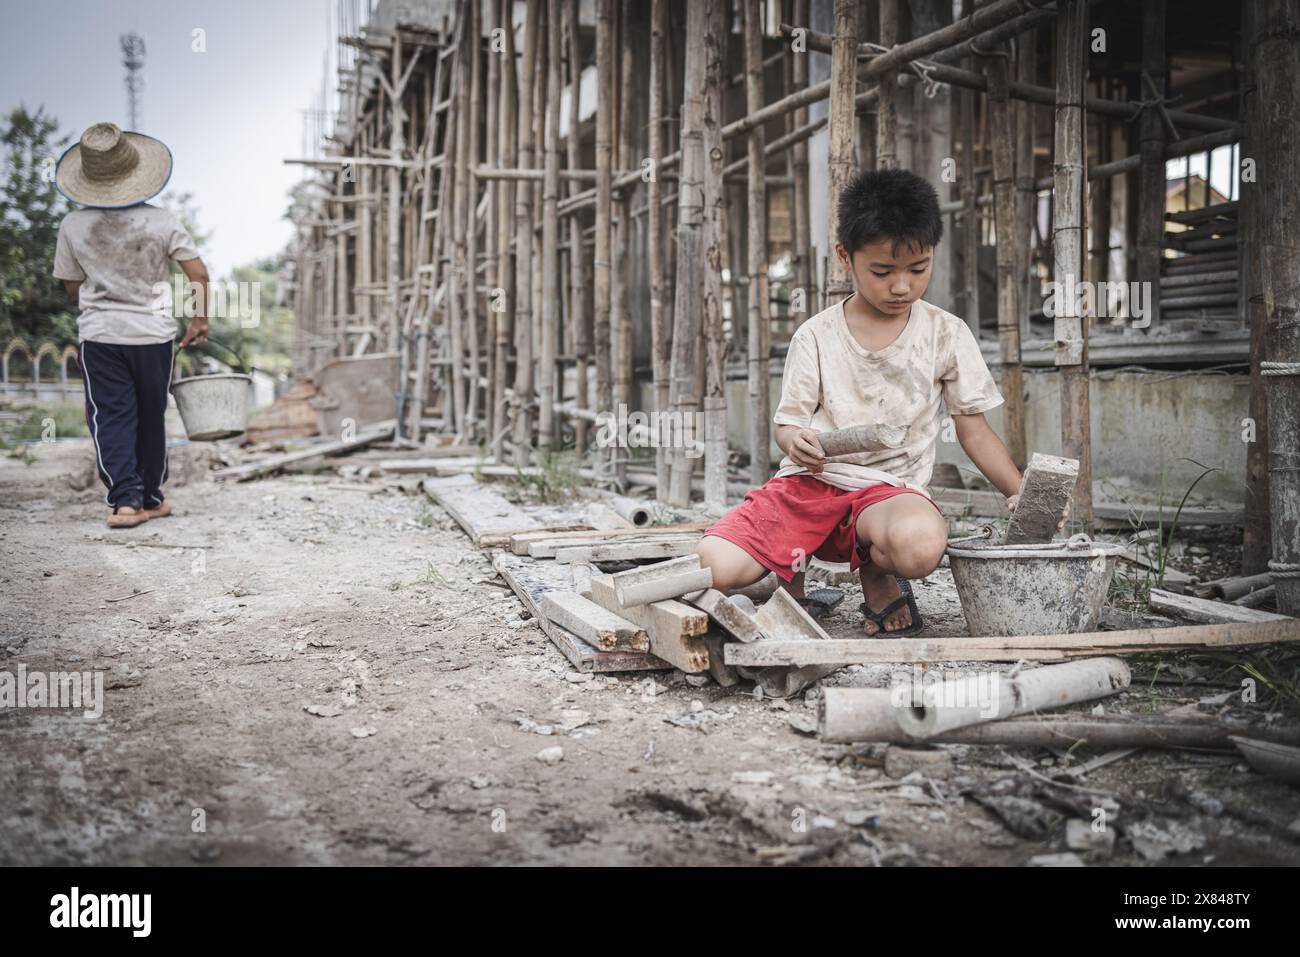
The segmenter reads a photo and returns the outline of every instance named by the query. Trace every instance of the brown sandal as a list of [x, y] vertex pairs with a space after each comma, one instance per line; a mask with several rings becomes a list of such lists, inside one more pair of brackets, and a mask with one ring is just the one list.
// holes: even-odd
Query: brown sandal
[[138, 526], [148, 521], [150, 517], [148, 513], [142, 509], [129, 506], [120, 506], [113, 508], [107, 518], [107, 523], [110, 528], [125, 528]]

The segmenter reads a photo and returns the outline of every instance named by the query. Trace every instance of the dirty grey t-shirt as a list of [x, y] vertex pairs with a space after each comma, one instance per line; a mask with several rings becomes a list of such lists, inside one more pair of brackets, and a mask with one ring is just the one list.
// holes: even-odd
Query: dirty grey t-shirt
[[186, 231], [171, 211], [146, 203], [120, 209], [83, 208], [69, 213], [60, 224], [53, 274], [59, 280], [83, 280], [79, 293], [79, 338], [84, 341], [134, 345], [171, 341], [176, 333], [169, 277], [169, 260], [194, 260], [199, 254]]

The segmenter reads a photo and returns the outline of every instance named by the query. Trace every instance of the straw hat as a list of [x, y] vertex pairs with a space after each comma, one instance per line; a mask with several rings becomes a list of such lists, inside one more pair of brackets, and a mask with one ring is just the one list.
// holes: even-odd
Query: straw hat
[[160, 140], [135, 132], [124, 132], [113, 123], [98, 123], [85, 130], [78, 143], [70, 147], [59, 160], [56, 171], [56, 186], [63, 195], [74, 202], [89, 207], [116, 208], [139, 204], [158, 194], [170, 179], [173, 159], [168, 148]]

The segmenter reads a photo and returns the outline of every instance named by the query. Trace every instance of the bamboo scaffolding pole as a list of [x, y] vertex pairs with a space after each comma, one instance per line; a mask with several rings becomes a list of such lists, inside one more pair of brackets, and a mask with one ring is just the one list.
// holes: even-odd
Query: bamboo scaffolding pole
[[464, 152], [466, 196], [464, 299], [464, 314], [469, 361], [468, 393], [464, 426], [468, 434], [475, 435], [478, 431], [480, 384], [482, 369], [482, 344], [480, 338], [478, 268], [478, 183], [471, 171], [479, 161], [482, 76], [481, 0], [468, 0], [469, 24], [468, 46], [463, 53], [469, 64], [470, 87], [468, 105], [469, 111], [468, 126], [469, 134]]
[[[1267, 391], [1261, 365], [1265, 357], [1265, 330], [1263, 296], [1259, 256], [1247, 253], [1259, 248], [1261, 206], [1259, 191], [1242, 189], [1237, 206], [1238, 222], [1243, 238], [1236, 257], [1237, 277], [1241, 291], [1239, 311], [1250, 334], [1250, 393], [1248, 414], [1255, 427], [1254, 441], [1247, 444], [1245, 519], [1243, 534], [1242, 573], [1246, 575], [1265, 573], [1271, 554], [1271, 500], [1269, 466], [1269, 429]], [[1261, 148], [1256, 139], [1261, 135], [1256, 73], [1258, 66], [1251, 41], [1255, 34], [1254, 17], [1257, 11], [1252, 3], [1242, 4], [1242, 35], [1245, 40], [1240, 110], [1244, 119], [1245, 135], [1240, 145], [1241, 156], [1255, 156]]]
[[[705, 167], [704, 145], [705, 83], [707, 48], [706, 28], [716, 0], [700, 0], [687, 6], [684, 83], [680, 130], [680, 167], [674, 319], [670, 373], [670, 410], [681, 421], [688, 421], [697, 414], [699, 390], [696, 385], [695, 344], [700, 335], [703, 306], [704, 254], [707, 248], [704, 187]], [[665, 499], [672, 505], [688, 505], [694, 460], [686, 456], [683, 448], [673, 447], [670, 456], [670, 480]]]
[[857, 39], [856, 0], [835, 0], [830, 92], [828, 165], [829, 169], [827, 202], [828, 218], [826, 295], [828, 301], [851, 294], [854, 290], [848, 269], [835, 251], [838, 240], [838, 198], [851, 177], [855, 165], [854, 152], [854, 133]]
[[990, 93], [988, 102], [994, 174], [997, 275], [997, 322], [1000, 353], [1000, 389], [1005, 400], [1004, 433], [1012, 460], [1023, 470], [1027, 462], [1023, 368], [1021, 363], [1020, 318], [1020, 278], [1017, 272], [1019, 258], [1020, 235], [1015, 182], [1015, 152], [1011, 111], [1007, 93], [1009, 78], [1009, 55], [997, 55], [999, 50], [985, 61]]
[[[513, 454], [516, 465], [527, 465], [530, 459], [531, 433], [531, 403], [533, 395], [532, 325], [533, 321], [533, 238], [532, 187], [521, 183], [515, 190], [515, 274], [516, 306], [514, 313], [516, 368], [514, 383]], [[526, 12], [524, 54], [520, 67], [517, 99], [518, 119], [518, 167], [526, 169], [533, 166], [534, 130], [532, 90], [540, 33], [541, 0], [528, 0]]]
[[[899, 167], [898, 146], [898, 102], [900, 94], [896, 71], [888, 71], [880, 74], [875, 119], [875, 139], [876, 167], [880, 169], [893, 169]], [[887, 50], [892, 48], [898, 43], [898, 0], [878, 0], [879, 22], [879, 45]]]
[[[945, 49], [930, 57], [919, 58], [921, 67], [931, 80], [964, 89], [987, 92], [987, 79], [980, 73], [952, 65], [953, 61], [976, 55], [995, 47], [998, 43], [1055, 15], [1055, 10], [1048, 9], [1011, 20], [972, 39]], [[1239, 135], [1241, 127], [1235, 121], [1166, 107], [1163, 112], [1181, 129], [1216, 132], [1229, 131]], [[1089, 111], [1128, 121], [1136, 121], [1142, 112], [1143, 103], [1125, 99], [1120, 100], [1090, 95], [1085, 97], [1085, 108]], [[1034, 84], [1031, 79], [1018, 78], [1010, 83], [1008, 92], [1011, 99], [1050, 106], [1055, 104], [1055, 88]], [[831, 53], [831, 35], [806, 29], [803, 36], [808, 50]], [[862, 47], [858, 57], [876, 54]], [[796, 28], [782, 23], [782, 31], [789, 32]]]
[[[756, 127], [748, 137], [747, 243], [748, 257], [748, 392], [751, 425], [750, 444], [750, 481], [757, 488], [770, 478], [771, 416], [770, 377], [771, 323], [768, 286], [767, 188], [765, 181], [765, 140], [763, 127]], [[758, 22], [762, 7], [752, 0], [743, 4], [746, 108], [749, 113], [761, 108], [763, 99], [762, 25]]]
[[[1014, 101], [1016, 159], [1016, 181], [1017, 215], [1015, 230], [1017, 281], [1019, 288], [1017, 321], [1019, 325], [1021, 340], [1028, 337], [1030, 330], [1029, 317], [1031, 300], [1038, 295], [1038, 285], [1030, 275], [1033, 264], [1032, 245], [1038, 201], [1035, 179], [1035, 164], [1034, 151], [1035, 129], [1034, 115], [1027, 101]], [[1037, 30], [1032, 28], [1016, 38], [1016, 73], [1021, 83], [1031, 83], [1037, 76]], [[1017, 466], [1022, 468], [1024, 463], [1017, 459]]]
[[[665, 411], [669, 404], [669, 330], [664, 304], [665, 290], [664, 211], [659, 169], [663, 154], [663, 95], [665, 60], [665, 35], [668, 29], [668, 0], [652, 0], [649, 81], [649, 154], [651, 175], [648, 184], [648, 223], [652, 380], [656, 411]], [[655, 464], [658, 489], [667, 489], [669, 477], [669, 463], [663, 443], [656, 443]], [[586, 405], [580, 398], [578, 405]]]
[[[976, 197], [979, 191], [976, 175], [975, 151], [976, 147], [976, 100], [974, 92], [964, 88], [959, 96], [960, 112], [959, 135], [962, 151], [962, 163], [960, 176], [962, 204], [961, 259], [962, 268], [960, 307], [964, 319], [978, 340], [981, 314], [978, 260], [980, 240]], [[962, 0], [963, 17], [970, 18], [972, 0]]]
[[[579, 218], [568, 217], [570, 285], [570, 308], [569, 323], [572, 329], [576, 362], [575, 400], [578, 407], [587, 408], [590, 400], [588, 371], [591, 351], [591, 321], [586, 305], [586, 252]], [[564, 15], [569, 67], [569, 133], [566, 144], [568, 169], [562, 172], [573, 174], [580, 172], [580, 96], [582, 64], [577, 0], [566, 0]], [[586, 450], [589, 421], [580, 418], [575, 420], [575, 448], [580, 458]], [[573, 197], [579, 190], [577, 176], [569, 179], [568, 196]]]
[[[492, 434], [492, 451], [495, 462], [504, 462], [504, 447], [509, 412], [505, 394], [509, 363], [510, 344], [515, 334], [516, 274], [511, 254], [511, 241], [514, 231], [516, 188], [511, 181], [496, 182], [498, 222], [497, 284], [501, 291], [497, 303], [493, 389], [494, 423]], [[502, 60], [499, 85], [498, 132], [499, 157], [512, 163], [518, 163], [518, 81], [515, 62], [514, 29], [510, 14], [513, 9], [513, 0], [497, 0], [502, 9]]]
[[[1165, 158], [1165, 131], [1157, 110], [1147, 109], [1142, 112], [1139, 123], [1141, 149], [1138, 180], [1137, 281], [1158, 284], [1163, 256], [1167, 192]], [[1142, 6], [1142, 70], [1154, 85], [1155, 97], [1164, 96], [1166, 8], [1165, 0], [1152, 0]], [[1159, 325], [1160, 303], [1153, 301], [1148, 305], [1151, 326]]]
[[703, 358], [704, 501], [707, 508], [716, 513], [725, 511], [727, 500], [727, 414], [722, 275], [722, 262], [726, 239], [727, 209], [723, 172], [725, 158], [722, 133], [724, 114], [723, 92], [730, 5], [726, 0], [703, 0], [707, 4], [702, 128], [704, 227], [705, 244], [703, 268], [702, 310]]
[[559, 284], [560, 280], [558, 199], [559, 195], [559, 128], [561, 73], [561, 47], [560, 0], [547, 0], [547, 50], [545, 147], [545, 178], [543, 186], [542, 291], [542, 317], [539, 356], [538, 394], [539, 408], [537, 447], [544, 453], [549, 452], [554, 444], [554, 404], [558, 399], [556, 387], [556, 342], [559, 325]]
[[[1082, 0], [1058, 0], [1056, 54], [1058, 103], [1056, 111], [1054, 154], [1055, 188], [1053, 194], [1053, 277], [1058, 283], [1078, 285], [1083, 275], [1084, 193], [1086, 160], [1084, 90], [1087, 66], [1086, 3]], [[1062, 448], [1065, 456], [1079, 460], [1079, 477], [1073, 501], [1075, 519], [1085, 532], [1092, 529], [1092, 488], [1087, 317], [1079, 315], [1079, 304], [1070, 296], [1061, 296], [1062, 307], [1055, 317], [1055, 364], [1060, 370]]]
[[[487, 291], [485, 315], [486, 321], [484, 345], [488, 383], [484, 395], [484, 414], [487, 424], [485, 433], [490, 441], [500, 430], [501, 424], [495, 390], [502, 377], [498, 364], [497, 344], [501, 310], [499, 297], [502, 293], [499, 269], [499, 210], [502, 199], [500, 183], [488, 182], [483, 184], [487, 201], [485, 246], [484, 250]], [[485, 159], [490, 166], [502, 166], [502, 140], [499, 117], [502, 58], [491, 46], [488, 55], [486, 99], [487, 106]], [[489, 36], [493, 45], [503, 32], [501, 8], [498, 0], [483, 0], [489, 7]]]
[[1258, 133], [1250, 138], [1260, 149], [1256, 181], [1242, 183], [1242, 190], [1259, 190], [1252, 255], [1258, 262], [1259, 299], [1252, 296], [1252, 318], [1262, 326], [1264, 354], [1260, 367], [1267, 394], [1272, 550], [1268, 568], [1273, 577], [1279, 613], [1300, 615], [1300, 430], [1295, 427], [1300, 418], [1300, 300], [1300, 244], [1294, 227], [1300, 222], [1300, 199], [1295, 190], [1300, 174], [1300, 13], [1293, 4], [1282, 0], [1257, 0], [1251, 13], [1253, 30], [1250, 41], [1257, 100], [1250, 117], [1258, 122]]
[[448, 411], [453, 433], [462, 434], [466, 427], [466, 384], [463, 373], [466, 312], [465, 291], [467, 287], [467, 249], [465, 235], [467, 231], [469, 178], [468, 169], [470, 58], [468, 54], [471, 28], [466, 15], [459, 25], [459, 44], [456, 58], [455, 119], [455, 154], [445, 154], [454, 157], [453, 217], [452, 237], [453, 241], [451, 278], [448, 284], [448, 298], [450, 309], [448, 348], [451, 365], [451, 393]]
[[[636, 188], [633, 184], [614, 192], [612, 212], [617, 214], [611, 228], [612, 263], [611, 284], [611, 364], [613, 396], [617, 408], [630, 410], [632, 406], [632, 329], [629, 288], [631, 278], [628, 259], [633, 229], [630, 217], [632, 192]], [[636, 87], [635, 36], [632, 18], [641, 5], [630, 0], [621, 0], [618, 21], [618, 105], [615, 123], [618, 132], [615, 168], [624, 169], [634, 162], [636, 122], [634, 95]], [[625, 488], [629, 452], [627, 448], [613, 447], [614, 482]]]
[[[613, 96], [612, 84], [614, 75], [613, 0], [597, 0], [596, 25], [596, 97], [595, 161], [597, 170], [594, 251], [594, 314], [593, 335], [596, 369], [596, 408], [598, 412], [612, 412], [613, 390], [611, 344], [612, 278], [611, 274], [612, 240]], [[612, 447], [603, 453], [606, 457], [617, 455], [617, 449]]]
[[[543, 204], [544, 183], [540, 180], [529, 184], [532, 196], [534, 255], [532, 259], [531, 292], [533, 306], [530, 325], [530, 366], [534, 390], [527, 399], [531, 411], [533, 428], [528, 439], [532, 450], [537, 450], [537, 387], [540, 381], [538, 367], [541, 348], [544, 279], [543, 275], [544, 251], [542, 247], [544, 228]], [[547, 0], [543, 0], [539, 12], [540, 27], [537, 51], [531, 85], [534, 155], [535, 161], [544, 171], [547, 115], [547, 90], [548, 32], [550, 28]]]
[[[812, 268], [808, 144], [804, 137], [793, 141], [793, 149], [787, 154], [790, 159], [789, 171], [793, 184], [794, 269], [797, 288], [803, 292], [803, 309], [795, 315], [796, 327], [812, 316], [812, 305], [818, 301], [815, 283], [815, 272]], [[792, 89], [800, 89], [808, 86], [808, 57], [804, 55], [790, 58]], [[807, 107], [800, 107], [791, 113], [791, 134], [809, 125]], [[794, 19], [800, 23], [809, 23], [809, 0], [794, 0]]]

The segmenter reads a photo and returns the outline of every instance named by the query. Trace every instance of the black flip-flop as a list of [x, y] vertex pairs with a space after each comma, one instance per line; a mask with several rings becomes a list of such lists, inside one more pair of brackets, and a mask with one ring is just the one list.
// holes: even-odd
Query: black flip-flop
[[[879, 630], [868, 637], [887, 638], [900, 638], [913, 636], [924, 630], [924, 621], [917, 606], [909, 580], [894, 576], [901, 592], [900, 596], [879, 612], [873, 612], [867, 605], [865, 601], [860, 604], [860, 609], [865, 619], [876, 623]], [[905, 628], [891, 631], [885, 629], [884, 620], [905, 604], [909, 608], [913, 623]]]
[[831, 611], [843, 601], [844, 592], [838, 588], [822, 587], [808, 592], [803, 599], [796, 599], [803, 609], [815, 620], [819, 620], [829, 615]]

